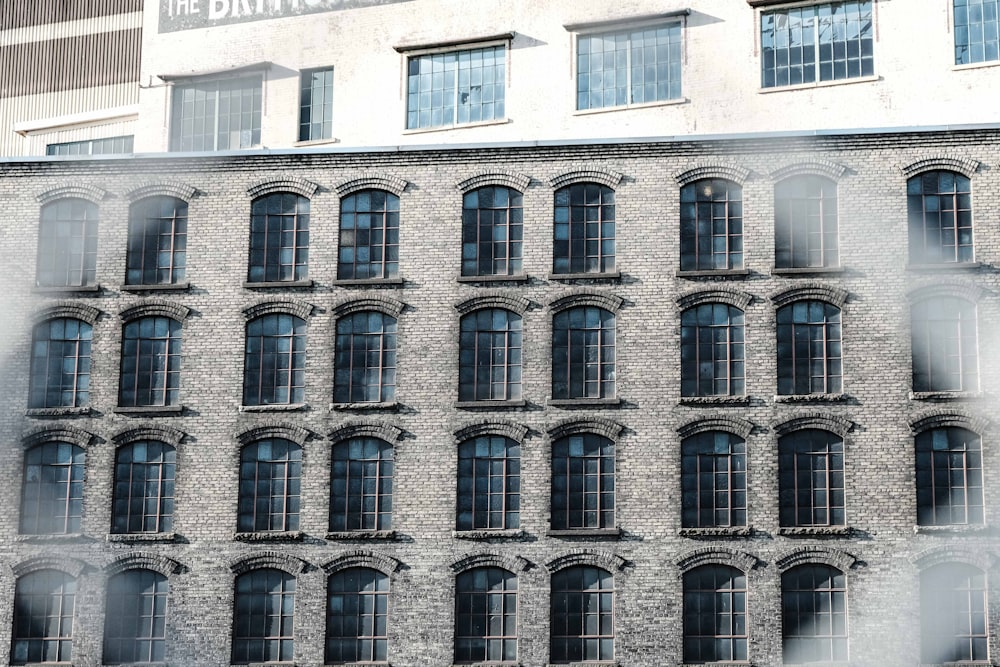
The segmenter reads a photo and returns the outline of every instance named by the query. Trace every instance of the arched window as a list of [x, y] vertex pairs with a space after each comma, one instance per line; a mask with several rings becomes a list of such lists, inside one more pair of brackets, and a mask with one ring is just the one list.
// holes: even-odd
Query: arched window
[[276, 569], [259, 569], [242, 574], [236, 578], [231, 662], [237, 664], [292, 661], [294, 652], [294, 630], [293, 626], [296, 579], [292, 575]]
[[522, 193], [502, 186], [487, 186], [465, 193], [463, 200], [462, 251], [462, 276], [507, 276], [520, 274], [522, 269], [523, 226]]
[[839, 266], [837, 184], [826, 178], [813, 175], [800, 175], [783, 180], [775, 186], [775, 268], [806, 268], [835, 267]]
[[107, 588], [105, 614], [103, 664], [162, 663], [165, 659], [166, 629], [166, 611], [169, 586], [167, 578], [161, 574], [145, 568], [122, 572], [110, 578]]
[[393, 478], [393, 447], [387, 442], [375, 438], [357, 437], [334, 445], [332, 455], [330, 522], [330, 531], [375, 530], [391, 530]]
[[743, 269], [743, 234], [742, 187], [737, 183], [725, 179], [715, 178], [698, 180], [683, 186], [680, 192], [680, 207], [681, 271], [689, 271]]
[[460, 368], [459, 401], [496, 400], [516, 400], [521, 398], [522, 320], [520, 315], [504, 309], [494, 308], [475, 311], [462, 317], [460, 323]]
[[582, 306], [564, 310], [556, 314], [553, 320], [553, 372], [552, 393], [553, 399], [594, 398], [613, 398], [615, 394], [615, 369], [616, 355], [615, 342], [616, 314], [598, 307]]
[[63, 198], [42, 206], [38, 243], [36, 274], [36, 284], [41, 287], [81, 287], [95, 285], [98, 236], [98, 207], [95, 203], [79, 198]]
[[841, 311], [837, 306], [821, 301], [796, 301], [777, 310], [777, 343], [778, 395], [797, 395], [838, 393], [842, 391], [842, 358]]
[[356, 280], [393, 278], [398, 275], [399, 249], [399, 198], [394, 194], [380, 190], [361, 190], [341, 199], [340, 214], [339, 257], [337, 273], [338, 279]]
[[586, 529], [613, 529], [615, 525], [615, 444], [607, 438], [593, 433], [580, 433], [556, 440], [552, 446], [551, 526], [555, 530]]
[[396, 345], [397, 321], [394, 317], [375, 311], [364, 311], [346, 315], [337, 321], [336, 334], [335, 378], [335, 401], [339, 403], [370, 402], [389, 402], [395, 399], [396, 375]]
[[594, 183], [576, 183], [555, 191], [553, 260], [553, 272], [557, 274], [610, 273], [615, 271], [615, 192], [609, 187]]
[[848, 656], [848, 636], [846, 579], [843, 572], [833, 567], [820, 564], [808, 564], [795, 567], [782, 574], [782, 626], [784, 663], [831, 662], [847, 661]]
[[977, 434], [963, 428], [945, 427], [924, 431], [916, 436], [916, 484], [917, 490], [918, 524], [932, 526], [941, 525], [983, 524], [984, 520], [983, 467], [981, 440]]
[[248, 323], [246, 333], [245, 366], [243, 400], [244, 405], [295, 404], [304, 402], [304, 386], [306, 335], [306, 321], [290, 314], [275, 313], [256, 318]]
[[456, 577], [455, 660], [456, 664], [468, 664], [490, 662], [517, 662], [517, 577], [509, 571], [495, 567], [481, 567], [463, 572]]
[[126, 260], [126, 285], [137, 285], [175, 284], [184, 280], [186, 267], [186, 246], [188, 203], [178, 198], [167, 196], [155, 196], [142, 199], [131, 205]]
[[910, 261], [914, 263], [943, 263], [972, 262], [974, 257], [972, 211], [970, 179], [958, 173], [947, 171], [928, 171], [909, 179], [907, 185], [910, 251]]
[[685, 439], [682, 443], [682, 523], [684, 528], [727, 527], [747, 526], [747, 462], [745, 441], [736, 435], [721, 431], [705, 431]]
[[326, 625], [326, 643], [325, 660], [327, 664], [387, 662], [387, 625], [390, 581], [387, 575], [374, 569], [358, 567], [337, 571], [328, 578]]
[[747, 587], [745, 574], [736, 568], [722, 565], [703, 565], [685, 573], [683, 579], [683, 621], [684, 625], [683, 658], [685, 663], [708, 663], [721, 661], [748, 662]]
[[745, 343], [744, 312], [738, 308], [722, 303], [707, 303], [683, 311], [681, 318], [681, 396], [736, 396], [745, 394]]
[[155, 316], [136, 319], [125, 324], [123, 334], [119, 404], [123, 407], [179, 405], [179, 384], [181, 353], [181, 323], [171, 318]]
[[520, 485], [520, 444], [509, 438], [493, 435], [484, 435], [464, 442], [459, 446], [457, 530], [496, 529], [515, 529], [519, 527]]
[[913, 391], [977, 391], [979, 387], [976, 304], [957, 297], [942, 296], [925, 299], [914, 304], [911, 309], [913, 372]]
[[43, 322], [34, 327], [32, 347], [29, 397], [29, 408], [80, 407], [88, 404], [91, 366], [92, 325], [84, 321], [68, 318], [59, 318]]
[[85, 452], [80, 446], [64, 442], [47, 442], [31, 448], [25, 454], [24, 471], [21, 502], [20, 533], [28, 535], [81, 533]]
[[121, 447], [117, 453], [115, 469], [112, 532], [117, 534], [134, 533], [165, 533], [173, 531], [172, 517], [174, 506], [174, 490], [176, 453], [172, 446], [156, 441], [139, 441]]
[[604, 569], [588, 566], [572, 566], [559, 571], [552, 575], [550, 620], [551, 626], [550, 651], [550, 662], [557, 664], [564, 664], [585, 661], [612, 661], [614, 657], [614, 606], [615, 588], [613, 575]]
[[920, 580], [921, 604], [921, 662], [927, 664], [946, 664], [972, 662], [988, 664], [989, 653], [988, 604], [985, 572], [973, 566], [960, 563], [942, 563], [922, 572]]
[[244, 447], [241, 452], [238, 510], [238, 532], [295, 531], [299, 528], [301, 470], [302, 453], [300, 445], [277, 437], [252, 443]]
[[817, 429], [803, 429], [784, 436], [779, 440], [779, 496], [780, 522], [782, 527], [811, 526], [846, 526], [844, 464], [844, 441], [834, 433]]
[[306, 279], [308, 267], [310, 199], [290, 192], [278, 192], [254, 199], [251, 209], [251, 225], [248, 282], [254, 283], [294, 281]]
[[75, 578], [58, 570], [44, 569], [24, 575], [18, 579], [15, 587], [11, 660], [12, 664], [72, 662], [74, 612], [77, 583]]

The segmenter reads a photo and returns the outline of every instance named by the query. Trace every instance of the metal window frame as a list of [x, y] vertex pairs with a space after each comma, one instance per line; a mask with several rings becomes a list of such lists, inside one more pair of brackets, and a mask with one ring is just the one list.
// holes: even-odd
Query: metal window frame
[[[156, 195], [138, 200], [130, 205], [126, 255], [126, 285], [143, 285], [176, 284], [184, 278], [186, 271], [186, 250], [188, 211], [188, 202], [176, 197], [164, 195]], [[173, 205], [173, 215], [169, 217], [149, 215], [154, 203], [161, 203], [169, 199]], [[169, 236], [169, 262], [167, 266], [159, 266], [160, 239]], [[155, 264], [151, 267], [146, 266], [147, 251], [150, 245], [154, 246]], [[159, 273], [163, 269], [170, 275], [167, 281], [159, 281]], [[137, 270], [141, 279], [137, 282], [132, 280], [130, 274]], [[178, 251], [178, 241], [183, 237], [184, 251]], [[163, 234], [164, 223], [169, 223], [169, 234]], [[133, 267], [135, 256], [138, 256], [138, 267]], [[184, 261], [179, 261], [178, 253], [183, 253]], [[151, 222], [158, 223], [155, 227]]]
[[[169, 444], [153, 440], [141, 440], [124, 445], [116, 451], [113, 485], [112, 510], [112, 534], [165, 533], [172, 531], [172, 514], [164, 511], [164, 504], [175, 499], [176, 457], [176, 449]], [[125, 450], [133, 450], [141, 443], [148, 448], [152, 445], [158, 445], [160, 461], [150, 461], [148, 455], [145, 461], [136, 461], [133, 453], [131, 462], [123, 463], [119, 460]], [[141, 478], [143, 491], [141, 496], [133, 496], [133, 483], [137, 469], [143, 473]], [[146, 501], [156, 499], [157, 513], [153, 515], [146, 512]], [[124, 484], [120, 476], [127, 465], [128, 477]], [[127, 489], [126, 496], [121, 496], [118, 491], [120, 484]], [[151, 481], [155, 482], [155, 495], [149, 494]], [[132, 525], [137, 517], [141, 526], [133, 530]], [[149, 519], [153, 520], [153, 526], [150, 530], [145, 527]], [[155, 477], [145, 474], [155, 470]], [[124, 513], [120, 512], [119, 506], [124, 506]], [[138, 518], [134, 511], [138, 508]]]

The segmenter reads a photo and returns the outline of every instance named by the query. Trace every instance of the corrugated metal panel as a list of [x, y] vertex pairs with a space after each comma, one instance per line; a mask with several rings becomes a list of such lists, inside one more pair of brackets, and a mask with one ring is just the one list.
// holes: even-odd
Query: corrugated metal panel
[[131, 12], [141, 12], [143, 8], [143, 0], [4, 0], [0, 5], [0, 30], [4, 30], [51, 23], [56, 23]]

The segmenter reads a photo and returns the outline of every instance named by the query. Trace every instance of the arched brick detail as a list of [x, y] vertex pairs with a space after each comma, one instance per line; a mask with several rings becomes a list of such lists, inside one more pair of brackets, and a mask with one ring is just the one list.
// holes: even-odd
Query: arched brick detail
[[812, 160], [792, 163], [779, 168], [771, 172], [770, 177], [776, 182], [795, 176], [806, 175], [821, 176], [837, 182], [847, 171], [846, 167], [836, 162], [825, 160]]
[[808, 300], [815, 300], [824, 301], [842, 309], [849, 295], [848, 291], [839, 287], [817, 283], [809, 283], [775, 293], [770, 297], [775, 306], [779, 308], [797, 301]]
[[171, 196], [188, 202], [195, 197], [197, 193], [197, 189], [187, 184], [178, 182], [156, 181], [150, 181], [142, 184], [130, 191], [125, 195], [128, 200], [133, 203], [145, 198], [153, 196]]
[[282, 438], [296, 443], [301, 447], [311, 434], [308, 429], [291, 423], [278, 421], [265, 421], [234, 435], [241, 447], [262, 439], [271, 438]]
[[569, 419], [561, 421], [550, 429], [548, 433], [553, 440], [580, 433], [595, 433], [616, 441], [624, 427], [617, 422], [610, 419], [599, 417], [594, 417], [587, 419]]
[[723, 303], [745, 310], [754, 299], [751, 295], [741, 290], [729, 288], [714, 289], [693, 291], [680, 296], [676, 301], [681, 310], [686, 310], [693, 307], [709, 303]]
[[304, 560], [287, 554], [271, 551], [265, 551], [256, 553], [234, 561], [230, 565], [230, 570], [237, 576], [257, 569], [272, 568], [280, 570], [292, 575], [297, 575], [307, 570], [310, 565]]
[[805, 429], [819, 429], [832, 432], [844, 439], [855, 425], [849, 419], [833, 414], [816, 412], [797, 415], [790, 419], [773, 424], [773, 429], [779, 437], [797, 431]]
[[22, 438], [22, 444], [26, 450], [43, 443], [55, 441], [68, 442], [84, 448], [88, 447], [95, 438], [94, 434], [74, 426], [66, 425], [61, 425], [56, 427], [40, 427], [31, 431]]
[[906, 296], [912, 304], [930, 298], [942, 296], [961, 299], [976, 304], [986, 293], [985, 289], [977, 285], [951, 282], [953, 283], [937, 283], [919, 286], [913, 288], [907, 291]]
[[407, 181], [397, 176], [377, 174], [365, 174], [352, 179], [345, 180], [335, 185], [335, 190], [341, 198], [363, 189], [377, 189], [389, 191], [397, 196], [402, 195], [407, 185]]
[[759, 559], [748, 553], [731, 548], [719, 546], [695, 549], [687, 552], [675, 562], [683, 573], [697, 567], [708, 564], [720, 564], [730, 566], [747, 573], [758, 564]]
[[358, 421], [346, 423], [334, 429], [328, 434], [328, 438], [334, 443], [356, 437], [374, 437], [392, 443], [398, 441], [404, 433], [402, 429], [386, 422], [376, 421]]
[[388, 555], [368, 550], [354, 550], [345, 552], [325, 563], [322, 567], [327, 574], [331, 575], [342, 570], [354, 567], [364, 567], [377, 570], [391, 577], [402, 568], [402, 562]]
[[456, 184], [456, 188], [464, 194], [478, 188], [491, 185], [497, 185], [511, 188], [523, 193], [532, 179], [528, 176], [519, 172], [495, 170], [497, 171], [484, 171], [476, 174]]
[[353, 313], [365, 311], [377, 311], [397, 318], [405, 308], [405, 304], [399, 300], [386, 296], [377, 296], [369, 297], [358, 299], [348, 299], [340, 302], [332, 308], [332, 312], [334, 316], [338, 318]]
[[41, 570], [51, 569], [63, 572], [75, 578], [79, 577], [89, 566], [86, 562], [72, 557], [52, 555], [40, 555], [23, 560], [11, 566], [11, 570], [16, 578]]
[[155, 316], [166, 317], [181, 322], [183, 322], [190, 313], [191, 309], [175, 303], [159, 300], [144, 300], [142, 303], [125, 309], [120, 312], [120, 316], [125, 323], [142, 317]]
[[570, 566], [585, 565], [599, 567], [613, 573], [624, 569], [629, 564], [626, 559], [616, 554], [610, 552], [587, 549], [578, 549], [551, 560], [544, 565], [551, 575]]
[[473, 297], [454, 306], [463, 315], [478, 310], [486, 308], [498, 308], [511, 311], [523, 316], [533, 302], [523, 296], [497, 293]]
[[783, 572], [796, 566], [811, 563], [820, 563], [832, 566], [845, 573], [858, 562], [854, 556], [841, 550], [819, 546], [806, 546], [791, 550], [775, 561], [776, 566]]
[[72, 184], [74, 185], [65, 185], [51, 189], [36, 196], [36, 200], [43, 205], [59, 199], [70, 198], [82, 198], [99, 205], [108, 195], [108, 191], [96, 186], [90, 185]]
[[750, 176], [751, 170], [743, 166], [737, 165], [704, 165], [686, 171], [676, 175], [675, 180], [681, 187], [699, 180], [710, 178], [719, 178], [729, 180], [737, 183], [742, 186]]
[[955, 171], [969, 178], [973, 176], [982, 164], [974, 159], [964, 157], [948, 156], [936, 156], [917, 161], [899, 168], [904, 177], [908, 179], [923, 172], [938, 170]]
[[117, 446], [123, 445], [142, 440], [154, 440], [177, 446], [186, 435], [183, 431], [169, 426], [156, 424], [151, 424], [127, 428], [117, 433], [112, 439]]
[[318, 184], [303, 178], [295, 176], [284, 176], [280, 178], [263, 179], [250, 186], [247, 190], [247, 194], [254, 199], [270, 194], [282, 192], [291, 192], [307, 198], [312, 197], [319, 188]]
[[452, 563], [451, 568], [456, 574], [478, 567], [498, 567], [513, 573], [518, 573], [526, 570], [532, 565], [529, 561], [521, 556], [505, 555], [495, 552], [481, 552], [468, 554]]
[[529, 431], [528, 427], [511, 421], [497, 419], [483, 421], [465, 426], [454, 433], [457, 444], [479, 436], [498, 435], [506, 437], [517, 442], [521, 442]]
[[914, 435], [933, 428], [956, 427], [968, 429], [982, 435], [989, 426], [988, 420], [982, 417], [975, 416], [956, 408], [938, 409], [926, 411], [910, 422], [910, 427]]
[[953, 545], [946, 545], [926, 549], [910, 557], [911, 563], [921, 571], [937, 565], [948, 563], [962, 563], [976, 567], [985, 572], [992, 569], [996, 561], [996, 556], [982, 549], [971, 549]]
[[65, 301], [61, 301], [48, 305], [32, 314], [32, 319], [36, 324], [58, 318], [67, 318], [80, 320], [92, 325], [94, 325], [101, 314], [100, 310], [89, 305]]
[[591, 168], [566, 172], [556, 175], [549, 180], [550, 184], [554, 189], [559, 189], [569, 185], [577, 183], [590, 182], [597, 183], [614, 189], [623, 179], [623, 175], [619, 172], [597, 168]]
[[290, 314], [305, 320], [312, 314], [314, 307], [310, 304], [302, 301], [286, 299], [267, 299], [259, 302], [243, 310], [245, 318], [249, 321], [264, 315], [279, 313]]
[[161, 554], [140, 551], [121, 556], [105, 566], [104, 571], [109, 577], [128, 570], [143, 569], [152, 570], [166, 577], [179, 573], [183, 569], [180, 563]]
[[624, 303], [624, 299], [615, 295], [592, 290], [584, 290], [558, 298], [549, 304], [550, 310], [555, 313], [574, 307], [583, 306], [595, 306], [616, 313]]
[[745, 440], [750, 434], [754, 427], [754, 423], [741, 418], [725, 415], [719, 415], [710, 417], [696, 419], [685, 423], [676, 430], [683, 440], [698, 433], [709, 431], [723, 431], [737, 435]]

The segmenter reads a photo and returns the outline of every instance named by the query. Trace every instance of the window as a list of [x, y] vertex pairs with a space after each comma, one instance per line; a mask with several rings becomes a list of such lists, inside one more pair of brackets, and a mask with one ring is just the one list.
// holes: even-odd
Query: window
[[238, 532], [297, 531], [299, 526], [301, 471], [302, 452], [300, 446], [288, 440], [274, 438], [256, 442], [244, 447], [241, 452], [238, 510]]
[[708, 663], [720, 661], [748, 661], [747, 600], [746, 575], [733, 567], [721, 565], [703, 565], [685, 573], [683, 579], [683, 621], [684, 625], [683, 658], [685, 663]]
[[115, 154], [127, 154], [133, 152], [133, 134], [113, 137], [80, 141], [46, 144], [46, 155], [92, 155]]
[[156, 196], [140, 200], [131, 205], [127, 253], [126, 285], [139, 285], [176, 284], [185, 278], [188, 204], [183, 200], [167, 196]]
[[839, 266], [837, 184], [825, 178], [811, 175], [789, 177], [775, 186], [775, 268], [816, 268], [835, 267]]
[[329, 67], [302, 71], [300, 79], [300, 106], [299, 141], [314, 141], [332, 138], [333, 94], [333, 68]]
[[984, 490], [981, 440], [978, 435], [966, 429], [955, 427], [944, 427], [924, 431], [916, 436], [916, 484], [917, 490], [918, 524], [931, 526], [942, 525], [982, 524], [984, 520]]
[[138, 569], [123, 572], [112, 577], [108, 583], [105, 615], [103, 664], [122, 664], [164, 662], [166, 638], [166, 610], [169, 585], [166, 576], [150, 570]]
[[680, 22], [621, 31], [581, 35], [577, 39], [577, 109], [581, 110], [649, 103], [681, 98], [682, 35]]
[[787, 305], [777, 310], [777, 343], [778, 395], [836, 394], [842, 392], [841, 312], [839, 308], [826, 302], [804, 300]]
[[25, 454], [24, 471], [21, 502], [20, 533], [27, 535], [64, 534], [80, 533], [83, 507], [83, 490], [85, 453], [81, 447], [65, 442], [47, 442], [31, 448]]
[[252, 204], [248, 283], [297, 281], [306, 279], [308, 268], [310, 200], [302, 196], [287, 192], [272, 194], [255, 199]]
[[746, 444], [741, 437], [722, 431], [706, 431], [687, 438], [682, 442], [682, 523], [685, 528], [741, 527], [747, 525], [747, 467]]
[[40, 287], [83, 287], [96, 285], [98, 206], [87, 200], [75, 198], [65, 198], [50, 203], [42, 207], [38, 244], [36, 285]]
[[295, 577], [277, 569], [260, 569], [242, 574], [236, 578], [232, 652], [231, 663], [292, 662], [294, 647], [294, 602], [296, 583]]
[[74, 577], [56, 570], [46, 569], [29, 573], [18, 579], [15, 587], [11, 660], [13, 664], [60, 662], [70, 663], [72, 659], [74, 611], [77, 583]]
[[520, 483], [520, 444], [504, 436], [486, 435], [465, 441], [459, 446], [457, 530], [497, 529], [515, 529], [519, 527]]
[[407, 92], [407, 129], [426, 128], [497, 120], [505, 118], [506, 47], [502, 45], [471, 49], [411, 56], [408, 61]]
[[60, 318], [42, 322], [34, 328], [32, 346], [29, 398], [29, 408], [80, 407], [89, 403], [92, 327], [88, 322], [67, 318]]
[[517, 662], [517, 577], [509, 571], [495, 567], [480, 567], [461, 573], [456, 580], [455, 663], [468, 664], [490, 662]]
[[150, 406], [179, 406], [179, 381], [181, 354], [181, 323], [168, 317], [144, 317], [125, 324], [123, 336], [119, 404], [123, 407]]
[[841, 80], [874, 75], [873, 45], [874, 39], [872, 0], [850, 0], [780, 9], [761, 13], [762, 87], [765, 88]]
[[335, 368], [335, 401], [339, 403], [370, 402], [389, 402], [395, 399], [396, 371], [396, 344], [397, 322], [396, 318], [374, 311], [363, 311], [344, 316], [337, 321]]
[[462, 251], [462, 276], [510, 276], [522, 273], [523, 224], [522, 193], [503, 186], [488, 186], [466, 193], [463, 198]]
[[243, 405], [298, 404], [304, 401], [305, 336], [306, 324], [304, 320], [289, 314], [277, 313], [256, 318], [247, 324]]
[[954, 0], [955, 54], [955, 63], [960, 65], [1000, 60], [1000, 6], [998, 0]]
[[464, 401], [501, 400], [517, 400], [521, 398], [522, 320], [521, 315], [502, 309], [482, 309], [463, 316], [460, 322], [460, 365], [459, 400]]
[[960, 174], [948, 171], [929, 171], [907, 180], [907, 195], [909, 226], [910, 261], [914, 263], [953, 263], [972, 262], [974, 254], [970, 179]]
[[553, 259], [553, 272], [557, 274], [602, 273], [612, 273], [615, 269], [615, 192], [609, 187], [594, 183], [577, 183], [555, 191]]
[[722, 179], [703, 179], [683, 186], [680, 193], [681, 201], [680, 209], [681, 271], [699, 271], [743, 269], [743, 232], [742, 187], [737, 183]]
[[379, 190], [363, 190], [341, 199], [339, 251], [337, 278], [345, 280], [386, 279], [398, 277], [399, 268], [399, 198], [394, 194]]
[[117, 534], [136, 533], [170, 533], [172, 529], [176, 452], [172, 446], [156, 441], [140, 441], [121, 447], [117, 453], [115, 471], [112, 532]]
[[551, 634], [550, 647], [552, 663], [563, 664], [585, 661], [612, 661], [614, 657], [614, 603], [615, 589], [612, 573], [602, 569], [588, 566], [572, 566], [556, 572], [551, 579]]
[[782, 611], [783, 657], [785, 663], [800, 663], [846, 661], [848, 657], [847, 604], [846, 582], [844, 573], [834, 567], [818, 564], [796, 566], [782, 574]]
[[551, 523], [553, 530], [582, 529], [613, 529], [615, 525], [615, 447], [612, 441], [600, 435], [587, 433], [568, 436], [555, 441], [552, 447], [552, 473]]
[[392, 446], [387, 442], [374, 438], [358, 437], [334, 445], [332, 456], [330, 524], [330, 531], [375, 530], [391, 530], [394, 454]]
[[977, 391], [979, 387], [976, 305], [955, 296], [930, 298], [916, 303], [911, 307], [913, 371], [913, 391]]
[[615, 335], [616, 319], [614, 314], [601, 308], [588, 306], [567, 309], [556, 314], [553, 321], [553, 374], [552, 399], [613, 398], [615, 394]]
[[326, 634], [326, 664], [387, 662], [387, 629], [389, 594], [389, 577], [376, 570], [365, 568], [349, 568], [333, 573], [328, 580]]
[[922, 664], [944, 664], [972, 662], [989, 663], [988, 603], [985, 572], [975, 567], [959, 563], [942, 563], [921, 573], [921, 644]]
[[807, 526], [846, 526], [844, 470], [844, 449], [843, 440], [833, 433], [817, 429], [805, 429], [783, 436], [779, 441], [779, 494], [780, 524], [784, 527]]
[[684, 311], [681, 317], [681, 394], [686, 397], [703, 396], [742, 396], [745, 392], [745, 345], [744, 312], [738, 308], [720, 303], [706, 303]]
[[261, 145], [262, 87], [262, 77], [258, 75], [177, 85], [173, 86], [170, 150], [175, 151], [219, 151], [250, 148]]

